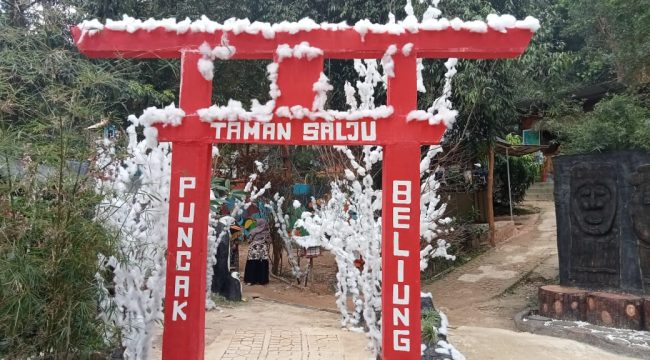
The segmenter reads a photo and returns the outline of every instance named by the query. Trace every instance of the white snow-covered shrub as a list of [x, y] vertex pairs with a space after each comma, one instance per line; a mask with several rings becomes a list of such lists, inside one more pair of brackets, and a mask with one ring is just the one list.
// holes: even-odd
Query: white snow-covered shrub
[[[114, 328], [125, 349], [125, 356], [130, 359], [147, 359], [155, 323], [163, 322], [162, 301], [164, 297], [166, 262], [168, 207], [171, 149], [168, 144], [160, 144], [147, 152], [148, 145], [146, 141], [138, 142], [134, 124], [127, 129], [129, 140], [127, 151], [127, 158], [123, 162], [112, 161], [104, 168], [107, 176], [98, 183], [98, 191], [105, 193], [105, 199], [100, 205], [99, 213], [105, 215], [104, 225], [119, 234], [116, 243], [118, 256], [106, 258], [100, 254], [99, 260], [104, 269], [104, 273], [111, 274], [112, 278], [109, 284], [100, 283], [108, 288], [112, 288], [113, 296], [109, 296], [109, 291], [105, 288], [105, 295], [101, 302], [101, 319]], [[102, 279], [98, 273], [98, 281]]]

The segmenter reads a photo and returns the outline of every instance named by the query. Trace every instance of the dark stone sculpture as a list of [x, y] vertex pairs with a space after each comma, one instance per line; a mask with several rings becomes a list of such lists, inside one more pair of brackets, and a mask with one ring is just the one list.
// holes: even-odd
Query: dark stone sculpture
[[640, 264], [643, 277], [644, 286], [646, 290], [650, 289], [650, 164], [639, 166], [629, 182], [636, 187], [635, 189], [631, 204], [630, 211], [635, 236], [637, 237], [639, 249]]
[[633, 151], [621, 151], [603, 154], [563, 156], [554, 158], [555, 196], [561, 285], [600, 290], [623, 290], [633, 292], [650, 292], [650, 154]]
[[571, 223], [572, 227], [571, 270], [573, 281], [592, 286], [607, 286], [615, 288], [619, 286], [619, 265], [620, 261], [618, 232], [614, 225], [617, 209], [617, 189], [616, 184], [617, 176], [615, 164], [610, 163], [581, 163], [571, 167]]

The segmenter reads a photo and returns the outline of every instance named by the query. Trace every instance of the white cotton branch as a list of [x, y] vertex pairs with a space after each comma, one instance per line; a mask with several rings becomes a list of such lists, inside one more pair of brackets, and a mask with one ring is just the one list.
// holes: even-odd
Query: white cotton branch
[[451, 101], [452, 89], [452, 80], [457, 72], [456, 67], [459, 59], [451, 58], [444, 64], [448, 71], [445, 74], [445, 81], [441, 96], [434, 100], [433, 104], [427, 111], [419, 110], [412, 110], [407, 116], [407, 121], [426, 121], [431, 125], [437, 125], [442, 123], [448, 128], [452, 127], [458, 115], [458, 111], [453, 109], [453, 105]]
[[358, 109], [358, 105], [356, 97], [356, 89], [347, 81], [346, 80], [344, 87], [344, 89], [346, 97], [346, 104], [349, 106], [351, 111], [354, 111]]
[[313, 102], [312, 109], [314, 111], [324, 110], [327, 99], [327, 92], [332, 91], [334, 86], [330, 85], [328, 77], [322, 72], [321, 73], [318, 80], [313, 84], [312, 89], [315, 93], [315, 97]]
[[394, 66], [393, 55], [395, 55], [397, 51], [397, 46], [393, 44], [388, 47], [381, 60], [382, 67], [384, 72], [384, 75], [390, 78], [395, 76], [394, 70]]

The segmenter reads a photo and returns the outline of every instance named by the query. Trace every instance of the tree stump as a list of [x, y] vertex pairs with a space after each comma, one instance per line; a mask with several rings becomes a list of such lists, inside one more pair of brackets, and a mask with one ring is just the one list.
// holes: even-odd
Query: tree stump
[[538, 293], [539, 305], [540, 303], [539, 315], [561, 320], [582, 321], [586, 320], [586, 303], [587, 291], [575, 288], [556, 285], [547, 285], [539, 288]]
[[593, 324], [626, 329], [641, 330], [643, 325], [644, 302], [642, 298], [632, 295], [597, 292], [587, 294], [587, 304], [586, 317], [587, 321]]

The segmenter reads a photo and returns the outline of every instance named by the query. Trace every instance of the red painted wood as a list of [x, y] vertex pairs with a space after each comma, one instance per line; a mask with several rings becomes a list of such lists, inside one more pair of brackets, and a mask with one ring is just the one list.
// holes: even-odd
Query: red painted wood
[[[179, 142], [173, 144], [168, 232], [168, 245], [163, 342], [163, 360], [203, 359], [204, 351], [205, 307], [207, 252], [207, 240], [212, 156], [210, 144], [195, 142]], [[182, 59], [182, 77], [180, 103], [183, 108], [193, 110], [208, 106], [211, 100], [212, 83], [202, 78], [196, 67], [197, 55], [193, 53], [186, 53]], [[184, 125], [182, 131], [190, 132], [194, 129], [191, 122]]]
[[[368, 33], [364, 39], [353, 29], [339, 31], [314, 30], [309, 32], [300, 32], [293, 35], [286, 33], [277, 33], [274, 39], [266, 39], [261, 35], [227, 33], [229, 44], [237, 49], [234, 59], [272, 59], [279, 44], [294, 45], [306, 40], [312, 46], [322, 49], [326, 58], [381, 58], [388, 46], [395, 43], [400, 47], [408, 43], [414, 43], [414, 52], [421, 58], [446, 58], [453, 57], [471, 59], [480, 59], [513, 58], [523, 53], [533, 35], [531, 31], [523, 29], [509, 29], [506, 34], [490, 29], [485, 33], [476, 33], [465, 30], [420, 31], [414, 34], [408, 33], [397, 35]], [[221, 43], [222, 31], [214, 34], [202, 33], [188, 33], [180, 35], [160, 29], [149, 32], [142, 30], [131, 33], [105, 29], [92, 36], [87, 34], [83, 36], [78, 27], [74, 26], [71, 30], [75, 43], [82, 53], [88, 56], [98, 58], [132, 57], [147, 58], [178, 58], [182, 49], [197, 49], [205, 41], [214, 47]]]
[[420, 307], [420, 271], [419, 264], [420, 242], [419, 230], [420, 180], [419, 168], [420, 150], [419, 144], [410, 142], [384, 146], [383, 158], [382, 221], [382, 338], [383, 360], [413, 360], [420, 359], [421, 330]]
[[[413, 128], [408, 128], [402, 134], [401, 142], [388, 145], [384, 147], [383, 161], [382, 216], [383, 223], [382, 228], [382, 327], [383, 359], [420, 360], [420, 270], [419, 265], [420, 237], [419, 233], [420, 185], [419, 163], [420, 157], [420, 144], [416, 139], [422, 139], [421, 134], [412, 133]], [[417, 106], [417, 92], [416, 57], [412, 54], [406, 57], [399, 53], [392, 57], [395, 64], [395, 77], [389, 78], [388, 84], [387, 101], [396, 110], [390, 123], [405, 124], [405, 118], [409, 111]], [[405, 322], [398, 314], [406, 318]], [[404, 192], [406, 185], [409, 192]]]
[[[396, 44], [400, 50], [407, 42], [415, 44], [410, 56], [403, 56], [401, 50], [394, 56], [396, 77], [388, 81], [388, 103], [396, 110], [390, 118], [374, 121], [367, 119], [356, 122], [295, 120], [275, 118], [268, 124], [239, 122], [208, 124], [200, 121], [195, 111], [210, 106], [212, 83], [203, 79], [197, 70], [198, 48], [205, 40], [213, 47], [221, 42], [222, 34], [190, 33], [179, 35], [161, 29], [150, 32], [140, 30], [133, 33], [104, 30], [92, 36], [82, 35], [77, 27], [72, 27], [72, 35], [80, 51], [90, 57], [182, 58], [182, 76], [180, 106], [187, 114], [181, 126], [158, 126], [159, 140], [173, 142], [169, 224], [169, 247], [165, 305], [165, 326], [163, 338], [163, 356], [165, 360], [185, 359], [202, 360], [204, 352], [206, 253], [210, 187], [211, 143], [244, 143], [310, 145], [350, 145], [373, 144], [384, 145], [383, 172], [383, 261], [382, 306], [383, 360], [420, 359], [420, 291], [419, 268], [420, 144], [438, 144], [445, 129], [443, 125], [434, 126], [421, 122], [406, 123], [407, 112], [416, 109], [416, 58], [447, 58], [486, 59], [515, 57], [523, 53], [532, 36], [531, 31], [512, 29], [504, 34], [491, 30], [482, 34], [465, 31], [421, 31], [416, 34], [389, 35], [367, 34], [363, 40], [355, 30], [301, 32], [294, 35], [279, 32], [274, 39], [266, 39], [259, 35], [227, 33], [229, 44], [236, 47], [235, 59], [270, 59], [275, 57], [276, 48], [282, 44], [294, 45], [304, 41], [324, 51], [324, 56], [311, 61], [286, 59], [280, 63], [278, 84], [282, 93], [276, 105], [301, 105], [310, 109], [315, 95], [311, 88], [322, 70], [324, 58], [380, 58], [391, 44]], [[247, 134], [256, 133], [251, 127], [260, 126], [258, 138], [241, 136], [232, 138], [237, 126], [249, 126]], [[354, 136], [354, 127], [376, 126], [375, 137]], [[175, 302], [188, 302], [182, 309], [187, 318], [173, 317]], [[179, 239], [179, 227], [185, 235], [192, 227], [191, 247], [184, 237]], [[321, 135], [311, 140], [305, 138], [315, 126]], [[285, 138], [277, 139], [277, 128], [288, 128]], [[274, 128], [274, 139], [265, 138], [262, 127], [266, 127], [267, 135]], [[193, 217], [188, 216], [192, 205], [195, 211]], [[185, 281], [189, 281], [189, 290], [185, 292]]]
[[[159, 141], [198, 141], [208, 143], [290, 144], [295, 145], [345, 145], [388, 144], [401, 142], [406, 139], [423, 144], [438, 144], [445, 130], [444, 125], [432, 126], [425, 122], [406, 122], [406, 115], [417, 108], [416, 77], [416, 57], [412, 54], [407, 59], [399, 51], [394, 57], [396, 78], [389, 78], [388, 88], [389, 104], [394, 107], [394, 114], [390, 118], [377, 120], [367, 119], [355, 122], [346, 121], [302, 120], [293, 120], [275, 117], [268, 125], [257, 122], [222, 122], [211, 125], [203, 122], [188, 109], [184, 109], [188, 115], [179, 127], [159, 127]], [[323, 57], [310, 60], [286, 59], [279, 63], [278, 78], [277, 82], [281, 92], [275, 107], [301, 105], [311, 110], [315, 94], [312, 88], [323, 69]], [[264, 138], [263, 134], [264, 128], [277, 132], [278, 128], [290, 129], [290, 139]], [[313, 130], [317, 126], [319, 135], [316, 141], [305, 136], [305, 128]], [[258, 129], [260, 136], [256, 137], [250, 135], [245, 137], [245, 129], [251, 131]], [[375, 136], [361, 136], [365, 134], [371, 134], [374, 126]]]
[[318, 57], [311, 60], [291, 58], [284, 59], [279, 63], [277, 84], [281, 92], [280, 96], [276, 99], [276, 107], [299, 105], [311, 109], [315, 95], [313, 88], [313, 84], [318, 80], [320, 75], [323, 71], [324, 57]]

